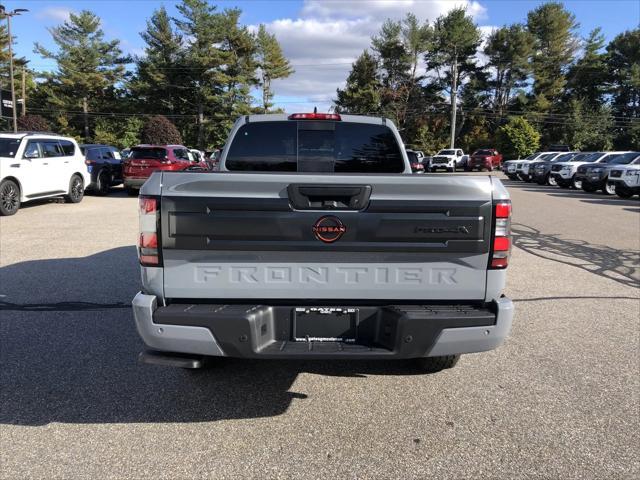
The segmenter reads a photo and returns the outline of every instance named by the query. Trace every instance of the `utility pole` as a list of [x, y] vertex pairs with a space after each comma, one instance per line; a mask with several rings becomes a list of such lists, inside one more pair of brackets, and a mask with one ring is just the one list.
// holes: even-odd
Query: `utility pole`
[[454, 47], [454, 59], [452, 67], [452, 79], [451, 102], [451, 106], [452, 110], [451, 115], [451, 130], [450, 145], [450, 149], [454, 149], [455, 147], [456, 116], [456, 112], [457, 90], [457, 51]]
[[13, 126], [14, 133], [17, 133], [17, 108], [15, 96], [14, 74], [13, 69], [12, 35], [11, 32], [11, 17], [16, 16], [28, 11], [27, 9], [15, 9], [12, 11], [7, 11], [4, 5], [0, 5], [0, 17], [6, 17], [8, 29], [8, 47], [10, 71], [10, 83], [12, 104]]
[[24, 66], [23, 66], [21, 70], [22, 88], [22, 107], [21, 116], [25, 116], [27, 107], [26, 106], [26, 70]]

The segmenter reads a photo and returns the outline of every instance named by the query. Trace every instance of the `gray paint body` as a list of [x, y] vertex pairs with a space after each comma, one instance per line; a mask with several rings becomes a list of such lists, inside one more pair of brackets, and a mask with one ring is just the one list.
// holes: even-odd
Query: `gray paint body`
[[[498, 320], [495, 326], [445, 329], [428, 355], [441, 355], [489, 350], [502, 342], [510, 329], [513, 312], [512, 301], [501, 297], [506, 275], [505, 270], [487, 270], [488, 253], [418, 252], [319, 252], [200, 250], [164, 249], [163, 255], [164, 268], [142, 267], [143, 290], [134, 301], [134, 314], [138, 331], [148, 346], [160, 350], [211, 355], [224, 355], [210, 331], [204, 328], [163, 325], [161, 334], [153, 320], [153, 310], [168, 299], [253, 299], [257, 303], [268, 304], [269, 299], [402, 300], [445, 300], [453, 303], [457, 300], [482, 300], [498, 303]], [[223, 173], [155, 172], [141, 188], [141, 195], [180, 197], [206, 197], [215, 203], [215, 198], [288, 199], [287, 187], [291, 183], [325, 185], [367, 184], [372, 186], [371, 201], [437, 201], [443, 203], [465, 201], [488, 202], [510, 199], [500, 180], [490, 176], [404, 175], [239, 173], [225, 172], [224, 161], [230, 141], [220, 159]], [[255, 116], [248, 121], [270, 121], [274, 116]], [[235, 125], [230, 138], [247, 120], [243, 117]], [[366, 122], [379, 124], [381, 119], [365, 118]], [[391, 124], [400, 144], [400, 136]], [[411, 167], [405, 157], [408, 174]], [[326, 214], [327, 210], [319, 210], [318, 214]]]

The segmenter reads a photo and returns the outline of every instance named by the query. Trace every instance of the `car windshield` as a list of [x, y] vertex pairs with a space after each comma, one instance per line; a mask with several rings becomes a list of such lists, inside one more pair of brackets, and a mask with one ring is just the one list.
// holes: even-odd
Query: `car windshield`
[[163, 159], [167, 156], [166, 149], [162, 148], [133, 148], [130, 153], [128, 157], [130, 159]]
[[551, 160], [552, 163], [558, 162], [569, 161], [578, 154], [574, 152], [570, 153], [568, 153], [562, 154]]
[[482, 149], [474, 152], [474, 155], [486, 155], [490, 156], [494, 154], [493, 153], [491, 150], [486, 149]]
[[455, 150], [442, 150], [437, 154], [442, 155], [455, 155]]
[[0, 157], [5, 157], [14, 158], [20, 145], [21, 139], [9, 138], [0, 138]]
[[537, 160], [541, 160], [544, 161], [553, 159], [553, 158], [559, 154], [555, 153], [548, 153], [540, 156], [541, 157]]
[[593, 162], [599, 158], [602, 154], [601, 152], [593, 152], [589, 153], [584, 153], [576, 155], [573, 159], [569, 160], [572, 162]]
[[628, 164], [635, 160], [640, 154], [640, 153], [636, 152], [629, 152], [627, 153], [617, 154], [611, 155], [605, 159], [605, 162], [609, 164]]
[[526, 157], [524, 160], [532, 160], [537, 158], [540, 154], [540, 152], [536, 152]]
[[416, 153], [412, 151], [406, 151], [408, 158], [411, 163], [419, 163], [419, 161], [418, 157]]
[[267, 121], [244, 124], [233, 137], [224, 165], [231, 171], [265, 171], [367, 173], [402, 173], [405, 165], [399, 144], [391, 129], [383, 125], [335, 121]]

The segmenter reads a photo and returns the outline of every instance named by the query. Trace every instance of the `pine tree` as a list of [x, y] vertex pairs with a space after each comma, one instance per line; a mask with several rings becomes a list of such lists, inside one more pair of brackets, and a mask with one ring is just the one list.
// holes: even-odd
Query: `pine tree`
[[578, 25], [573, 14], [567, 11], [561, 3], [550, 2], [542, 5], [528, 13], [527, 28], [534, 38], [534, 54], [532, 58], [532, 65], [534, 80], [533, 86], [534, 102], [534, 110], [544, 112], [551, 111], [560, 102], [566, 82], [566, 72], [573, 59], [579, 44], [575, 34]]
[[492, 93], [492, 101], [494, 109], [501, 115], [507, 110], [512, 97], [513, 90], [525, 86], [530, 70], [529, 59], [533, 52], [532, 47], [532, 37], [522, 24], [515, 24], [510, 26], [506, 26], [493, 31], [487, 40], [484, 52], [489, 59], [488, 66], [495, 71], [493, 78], [489, 83]]
[[138, 102], [140, 108], [147, 113], [160, 113], [173, 114], [179, 112], [182, 96], [181, 89], [186, 88], [184, 84], [185, 73], [185, 66], [182, 61], [183, 53], [182, 37], [173, 30], [170, 18], [165, 8], [161, 8], [155, 11], [147, 22], [147, 29], [140, 34], [146, 44], [144, 56], [136, 59], [137, 72], [130, 84], [132, 95]]
[[[190, 95], [189, 101], [195, 105], [197, 112], [197, 129], [196, 142], [199, 148], [205, 148], [205, 126], [208, 126], [207, 144], [216, 144], [222, 143], [236, 116], [251, 113], [251, 87], [257, 85], [255, 54], [255, 40], [246, 27], [239, 25], [240, 9], [228, 9], [220, 13], [205, 0], [184, 0], [177, 8], [183, 18], [174, 20], [179, 30], [188, 40], [184, 57], [189, 83], [187, 91]], [[215, 115], [214, 121], [210, 122], [205, 116], [205, 112]]]
[[617, 133], [616, 147], [622, 149], [629, 149], [640, 150], [640, 27], [636, 29], [624, 32], [616, 36], [607, 47], [607, 63], [610, 74], [610, 92], [612, 96], [612, 114], [624, 123]]
[[594, 108], [603, 103], [604, 97], [607, 92], [607, 83], [609, 75], [607, 63], [607, 56], [603, 52], [605, 40], [600, 28], [595, 28], [589, 35], [584, 43], [584, 52], [581, 58], [569, 69], [565, 94], [568, 98], [572, 98], [584, 100], [589, 107]]
[[257, 64], [260, 70], [262, 94], [262, 106], [265, 113], [267, 113], [273, 105], [272, 101], [273, 93], [271, 86], [273, 80], [289, 77], [294, 71], [283, 53], [280, 45], [274, 35], [267, 32], [265, 27], [261, 24], [257, 33], [256, 40]]
[[355, 114], [370, 114], [374, 115], [379, 113], [381, 108], [381, 99], [380, 95], [381, 87], [377, 70], [378, 66], [374, 57], [369, 52], [364, 51], [353, 64], [344, 89], [337, 89], [337, 98], [334, 102], [336, 106], [336, 111]]
[[123, 58], [119, 45], [119, 40], [105, 41], [100, 19], [91, 12], [85, 10], [77, 14], [71, 14], [69, 19], [59, 26], [49, 29], [58, 50], [54, 52], [36, 43], [35, 52], [48, 59], [57, 61], [57, 68], [55, 72], [45, 74], [50, 103], [68, 110], [83, 109], [83, 135], [86, 141], [90, 140], [89, 114], [91, 107], [99, 102], [102, 97], [110, 94], [115, 85], [124, 78], [127, 58]]
[[376, 55], [379, 68], [379, 77], [382, 85], [381, 94], [382, 109], [384, 114], [394, 119], [399, 129], [403, 130], [408, 106], [407, 100], [412, 87], [410, 74], [411, 68], [411, 56], [407, 49], [402, 37], [402, 24], [388, 19], [382, 26], [378, 36], [372, 38], [372, 47]]
[[433, 26], [433, 43], [432, 48], [425, 56], [428, 68], [437, 71], [440, 87], [447, 90], [450, 96], [453, 110], [458, 94], [458, 86], [462, 84], [463, 80], [472, 74], [477, 73], [478, 69], [475, 62], [475, 56], [481, 40], [480, 30], [463, 8], [455, 8], [445, 15], [438, 18]]

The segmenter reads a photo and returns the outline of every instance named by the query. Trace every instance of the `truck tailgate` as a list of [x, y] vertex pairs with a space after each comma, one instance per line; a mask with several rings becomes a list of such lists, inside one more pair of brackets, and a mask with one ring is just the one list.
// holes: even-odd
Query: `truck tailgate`
[[482, 300], [485, 296], [488, 256], [491, 239], [492, 186], [490, 177], [446, 176], [237, 173], [176, 173], [162, 173], [161, 234], [165, 297], [170, 299], [339, 300], [381, 301], [388, 300]]

